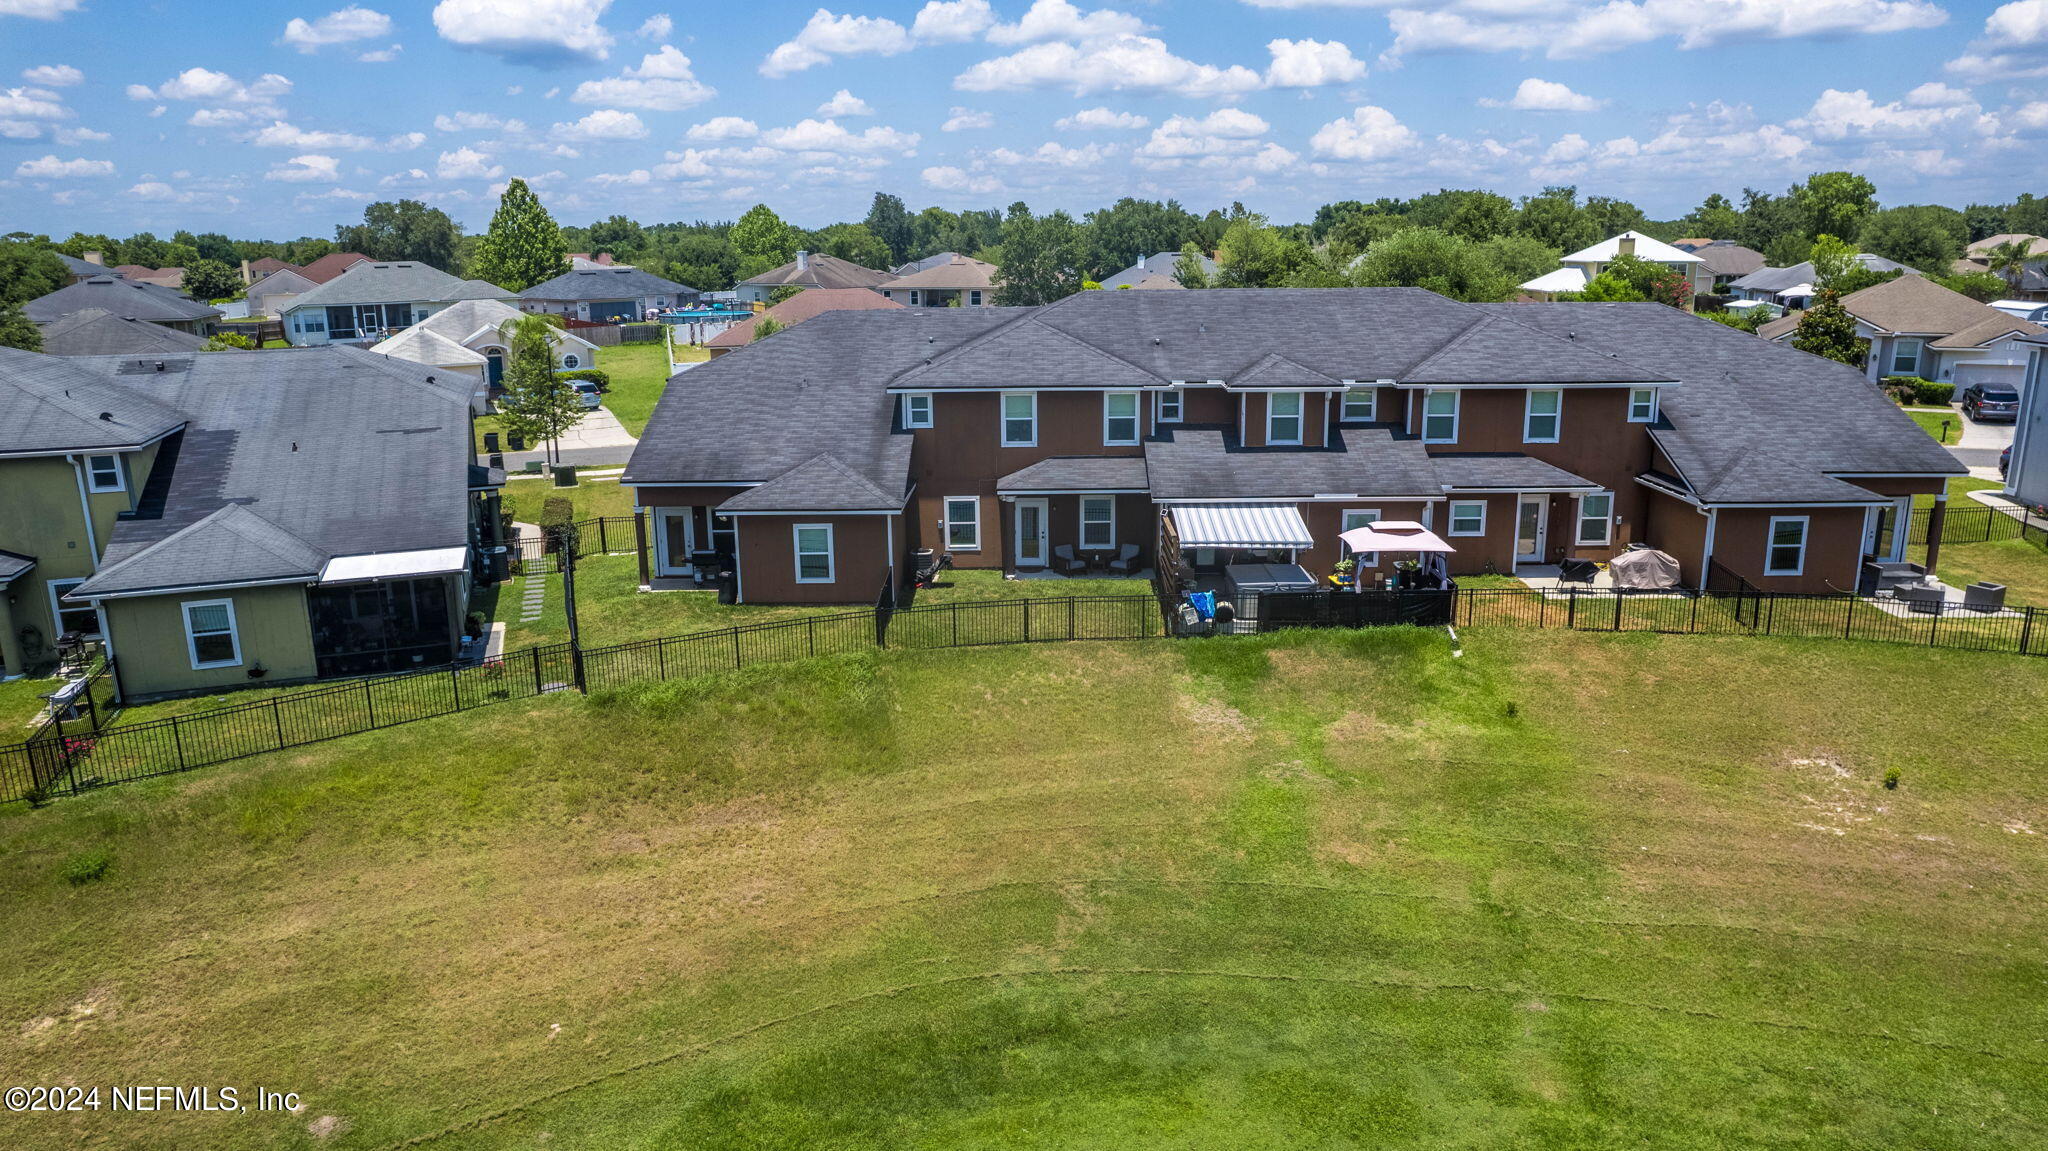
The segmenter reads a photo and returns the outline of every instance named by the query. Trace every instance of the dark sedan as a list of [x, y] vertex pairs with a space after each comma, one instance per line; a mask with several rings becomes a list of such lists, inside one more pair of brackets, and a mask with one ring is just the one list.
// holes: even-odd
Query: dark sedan
[[1976, 422], [2016, 422], [2020, 397], [2016, 390], [2002, 385], [1990, 384], [1971, 384], [1963, 392], [1960, 403], [1963, 412]]

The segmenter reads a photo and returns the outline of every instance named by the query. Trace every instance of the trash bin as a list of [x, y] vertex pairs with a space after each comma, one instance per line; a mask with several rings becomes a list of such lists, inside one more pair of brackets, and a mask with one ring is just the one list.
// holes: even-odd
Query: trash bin
[[557, 465], [552, 468], [553, 486], [558, 487], [567, 487], [576, 486], [578, 482], [575, 467], [570, 465]]
[[509, 554], [507, 548], [499, 547], [490, 550], [487, 557], [489, 581], [494, 584], [503, 582], [509, 577]]
[[524, 436], [518, 432], [507, 432], [507, 442], [511, 451], [523, 451], [526, 447]]
[[500, 435], [497, 431], [483, 433], [484, 448], [485, 454], [494, 454], [499, 452]]
[[494, 451], [488, 454], [488, 465], [492, 468], [502, 470], [504, 469], [504, 458], [502, 453]]
[[736, 603], [737, 590], [736, 581], [733, 571], [720, 571], [718, 577], [718, 588], [717, 599], [720, 604], [730, 605]]

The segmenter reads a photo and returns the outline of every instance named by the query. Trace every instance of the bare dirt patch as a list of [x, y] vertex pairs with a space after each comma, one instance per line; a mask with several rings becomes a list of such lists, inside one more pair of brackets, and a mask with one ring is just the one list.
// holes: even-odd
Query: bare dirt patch
[[1802, 808], [1794, 826], [1836, 836], [1845, 836], [1854, 830], [1865, 829], [1890, 809], [1875, 793], [1880, 785], [1865, 779], [1833, 755], [1821, 753], [1786, 758], [1785, 765], [1804, 780], [1796, 797]]

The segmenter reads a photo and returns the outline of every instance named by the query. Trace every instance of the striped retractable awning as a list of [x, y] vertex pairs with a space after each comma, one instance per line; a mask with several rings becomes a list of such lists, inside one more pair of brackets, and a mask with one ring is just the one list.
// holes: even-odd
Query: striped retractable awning
[[1182, 547], [1275, 547], [1306, 548], [1314, 546], [1314, 540], [1305, 522], [1295, 506], [1287, 504], [1237, 504], [1173, 505], [1171, 512]]

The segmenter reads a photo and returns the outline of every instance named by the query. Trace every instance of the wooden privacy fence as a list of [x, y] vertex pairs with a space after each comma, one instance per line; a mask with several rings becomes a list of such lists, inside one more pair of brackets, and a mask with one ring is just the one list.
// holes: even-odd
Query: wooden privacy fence
[[[555, 692], [597, 690], [739, 670], [752, 666], [895, 647], [920, 650], [1066, 641], [1151, 639], [1165, 636], [1176, 608], [1172, 597], [1154, 595], [1055, 597], [892, 606], [886, 589], [872, 607], [591, 648], [562, 644], [534, 647], [476, 664], [356, 680], [292, 691], [199, 714], [55, 734], [0, 748], [0, 802], [32, 802]], [[1482, 588], [1416, 592], [1312, 592], [1261, 596], [1256, 630], [1405, 624], [1860, 640], [2025, 655], [2048, 655], [2048, 610], [2027, 607], [1982, 614], [1951, 605], [1930, 613], [1900, 615], [1885, 601], [1852, 595], [1796, 595], [1743, 591], [1699, 594]]]

